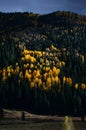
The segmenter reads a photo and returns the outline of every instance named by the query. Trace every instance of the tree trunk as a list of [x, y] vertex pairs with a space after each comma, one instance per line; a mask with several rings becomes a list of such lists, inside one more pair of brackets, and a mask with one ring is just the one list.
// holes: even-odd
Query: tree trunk
[[83, 116], [81, 116], [81, 121], [84, 122], [85, 121], [85, 117]]
[[26, 113], [22, 112], [22, 118], [21, 116], [22, 120], [25, 120], [25, 114]]

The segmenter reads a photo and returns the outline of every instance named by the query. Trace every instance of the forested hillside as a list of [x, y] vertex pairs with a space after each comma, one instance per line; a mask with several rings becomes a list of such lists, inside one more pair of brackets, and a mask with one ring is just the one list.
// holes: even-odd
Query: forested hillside
[[72, 115], [76, 115], [80, 116], [82, 115], [86, 115], [86, 17], [76, 14], [69, 12], [62, 12], [58, 11], [50, 14], [44, 15], [35, 14], [31, 13], [0, 13], [0, 106], [5, 108], [9, 108], [22, 109], [30, 111], [34, 113], [43, 114], [52, 114], [65, 115], [67, 114]]

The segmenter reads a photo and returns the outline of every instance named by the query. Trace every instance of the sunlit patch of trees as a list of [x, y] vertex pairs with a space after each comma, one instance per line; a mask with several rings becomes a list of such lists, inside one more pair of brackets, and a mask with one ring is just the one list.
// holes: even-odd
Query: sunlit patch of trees
[[[68, 61], [61, 61], [59, 55], [60, 57], [63, 53], [53, 45], [51, 45], [51, 47], [46, 49], [45, 51], [29, 50], [25, 49], [21, 50], [19, 62], [14, 62], [16, 63], [12, 65], [12, 64], [2, 68], [0, 71], [0, 75], [1, 79], [0, 81], [1, 87], [2, 88], [0, 92], [1, 92], [2, 98], [1, 103], [6, 107], [16, 107], [24, 109], [31, 110], [34, 112], [44, 113], [47, 114], [51, 113], [52, 114], [78, 114], [82, 112], [82, 108], [84, 113], [85, 113], [85, 108], [86, 108], [85, 104], [86, 100], [85, 101], [86, 92], [85, 94], [86, 88], [86, 84], [85, 80], [82, 79], [82, 80], [78, 82], [78, 80], [74, 78], [73, 74], [69, 75], [65, 73], [65, 69], [66, 70], [71, 68], [66, 67], [66, 65]], [[84, 65], [85, 60], [86, 59], [82, 60], [84, 56], [82, 55], [78, 55], [78, 61], [79, 59], [81, 65]], [[75, 75], [75, 70], [73, 67], [72, 72], [73, 70]], [[77, 54], [75, 52], [75, 54], [77, 58]], [[76, 64], [79, 62], [75, 61], [77, 62]], [[65, 50], [67, 49], [62, 49]], [[69, 55], [71, 54], [70, 52]]]

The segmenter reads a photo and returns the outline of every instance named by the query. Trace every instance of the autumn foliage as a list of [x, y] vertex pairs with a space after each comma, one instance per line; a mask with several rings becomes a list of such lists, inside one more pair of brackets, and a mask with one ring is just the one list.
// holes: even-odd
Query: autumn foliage
[[[6, 108], [27, 110], [33, 113], [44, 114], [73, 115], [77, 115], [79, 116], [86, 115], [86, 17], [71, 13], [67, 12], [56, 12], [58, 13], [53, 13], [46, 15], [35, 15], [31, 13], [30, 14], [26, 13], [11, 14], [5, 15], [7, 14], [0, 13], [1, 18], [0, 21], [0, 80], [0, 106]], [[5, 21], [2, 23], [4, 17]], [[23, 25], [22, 23], [23, 20]]]

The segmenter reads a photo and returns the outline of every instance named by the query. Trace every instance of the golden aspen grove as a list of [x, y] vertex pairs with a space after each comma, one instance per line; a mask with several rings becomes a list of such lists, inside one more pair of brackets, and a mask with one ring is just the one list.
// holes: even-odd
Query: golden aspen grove
[[[43, 114], [73, 115], [81, 116], [82, 115], [86, 115], [86, 17], [72, 13], [68, 12], [57, 12], [50, 14], [41, 16], [37, 14], [22, 13], [16, 14], [18, 13], [8, 14], [8, 20], [7, 19], [3, 22], [4, 26], [0, 26], [0, 106], [5, 108], [18, 109], [30, 111], [34, 113]], [[27, 18], [27, 24], [25, 20], [23, 25], [16, 20], [21, 16], [23, 20]], [[9, 28], [4, 27], [9, 20]], [[1, 13], [0, 16], [5, 17], [6, 14]], [[0, 24], [2, 21], [0, 18]], [[48, 22], [49, 19], [53, 19]], [[18, 29], [17, 34], [16, 29]]]

